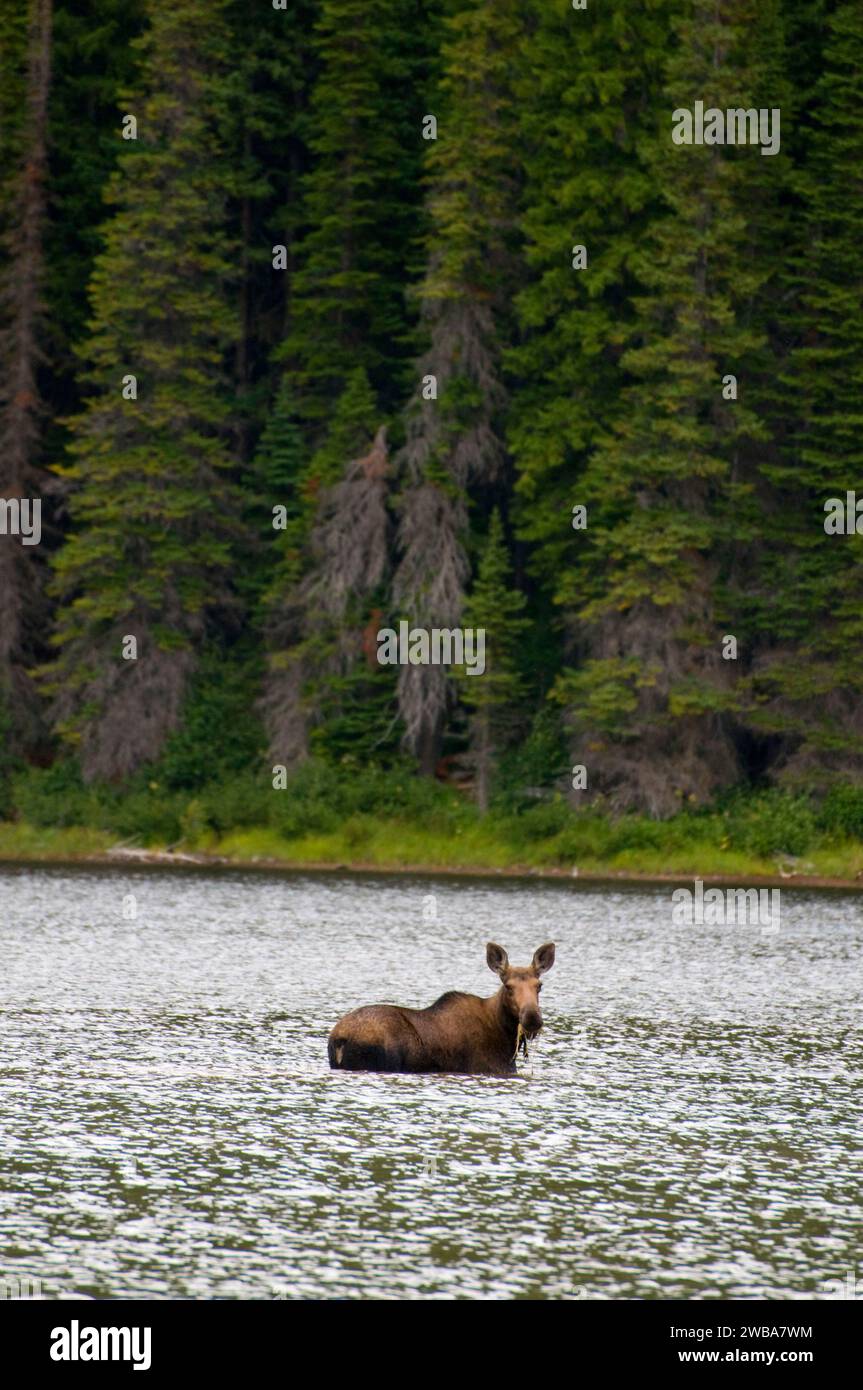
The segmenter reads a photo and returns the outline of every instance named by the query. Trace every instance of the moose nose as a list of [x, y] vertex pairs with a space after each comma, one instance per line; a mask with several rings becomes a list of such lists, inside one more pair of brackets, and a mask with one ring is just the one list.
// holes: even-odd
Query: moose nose
[[534, 1008], [528, 1008], [523, 1011], [520, 1019], [521, 1025], [525, 1032], [532, 1035], [538, 1033], [542, 1026], [542, 1018], [538, 1009]]

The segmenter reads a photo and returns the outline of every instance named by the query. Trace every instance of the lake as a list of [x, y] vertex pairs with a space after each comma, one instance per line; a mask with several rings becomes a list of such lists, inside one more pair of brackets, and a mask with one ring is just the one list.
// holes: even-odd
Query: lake
[[[781, 927], [771, 935], [754, 926], [675, 925], [670, 887], [598, 885], [575, 881], [7, 866], [0, 869], [0, 1282], [44, 1297], [510, 1299], [828, 1298], [859, 1268], [861, 1197], [860, 1112], [863, 898], [853, 893], [782, 890]], [[427, 1005], [448, 988], [491, 994], [497, 985], [484, 960], [490, 938], [520, 965], [547, 939], [557, 944], [557, 963], [543, 982], [544, 1027], [517, 1079], [333, 1073], [326, 1063], [326, 1034], [343, 1011], [367, 1002]]]

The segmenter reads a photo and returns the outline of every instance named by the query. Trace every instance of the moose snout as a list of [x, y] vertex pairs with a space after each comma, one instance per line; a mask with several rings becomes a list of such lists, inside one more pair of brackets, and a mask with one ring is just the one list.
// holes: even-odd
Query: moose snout
[[522, 1009], [519, 1019], [522, 1028], [529, 1037], [533, 1037], [539, 1032], [542, 1027], [542, 1017], [538, 1008], [532, 1007]]

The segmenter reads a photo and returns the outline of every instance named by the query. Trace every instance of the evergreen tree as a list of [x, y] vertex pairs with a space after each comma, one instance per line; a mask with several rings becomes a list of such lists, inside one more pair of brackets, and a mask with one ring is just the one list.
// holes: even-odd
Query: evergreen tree
[[807, 162], [797, 179], [804, 207], [797, 253], [788, 277], [793, 292], [791, 326], [797, 337], [783, 379], [786, 426], [782, 454], [762, 469], [771, 488], [758, 581], [759, 654], [752, 677], [750, 718], [755, 727], [779, 741], [776, 771], [783, 780], [823, 786], [834, 780], [863, 777], [863, 537], [827, 531], [826, 503], [861, 488], [863, 473], [863, 277], [859, 263], [863, 213], [860, 194], [863, 147], [863, 16], [857, 4], [840, 3], [828, 20], [823, 73], [814, 91], [814, 118]]
[[297, 251], [297, 269], [292, 278], [289, 331], [278, 356], [284, 361], [302, 415], [319, 441], [327, 417], [350, 372], [358, 365], [366, 369], [377, 395], [389, 406], [401, 395], [400, 359], [409, 325], [405, 297], [406, 280], [415, 255], [421, 150], [422, 89], [428, 72], [435, 6], [416, 0], [323, 0], [315, 31], [314, 54], [319, 67], [306, 127], [313, 163], [303, 185], [304, 228]]
[[[294, 560], [304, 532], [304, 515], [300, 489], [308, 464], [308, 450], [294, 407], [293, 395], [288, 381], [282, 377], [265, 427], [243, 481], [246, 502], [245, 515], [249, 545], [249, 551], [243, 574], [238, 577], [238, 586], [251, 611], [264, 608], [266, 592], [269, 588], [276, 599], [285, 589], [289, 544], [286, 533], [294, 544]], [[264, 616], [263, 611], [257, 611], [256, 616], [258, 627]]]
[[[0, 151], [16, 156], [0, 176], [0, 250], [3, 260], [0, 270], [0, 507], [3, 525], [0, 534], [0, 713], [19, 749], [32, 751], [42, 730], [27, 666], [41, 653], [47, 619], [40, 548], [42, 530], [41, 509], [49, 481], [43, 469], [41, 430], [44, 410], [38, 371], [44, 358], [44, 240], [46, 213], [47, 119], [51, 77], [53, 7], [50, 0], [31, 0], [26, 10], [26, 38], [21, 23], [4, 7], [1, 15], [3, 40], [9, 45], [3, 56], [2, 74], [9, 82], [11, 91], [3, 93], [4, 113], [11, 122], [0, 138]], [[9, 109], [17, 90], [21, 111]]]
[[[232, 366], [235, 446], [244, 463], [251, 455], [271, 393], [271, 355], [284, 336], [290, 282], [296, 268], [301, 180], [309, 167], [303, 130], [309, 93], [315, 74], [312, 30], [319, 11], [319, 0], [294, 0], [281, 10], [242, 0], [232, 0], [227, 9], [232, 60], [222, 77], [221, 90], [214, 101], [220, 139], [225, 150], [226, 230], [238, 249], [238, 273], [235, 286], [239, 326]], [[286, 247], [286, 270], [273, 269], [273, 246]]]
[[524, 615], [525, 597], [511, 586], [509, 559], [499, 510], [494, 510], [473, 590], [465, 605], [464, 626], [484, 633], [484, 670], [471, 674], [468, 666], [459, 671], [460, 696], [469, 711], [469, 756], [475, 772], [477, 801], [483, 813], [488, 810], [495, 767], [501, 751], [511, 740], [523, 715], [518, 703], [524, 689], [520, 669], [520, 648], [528, 623]]
[[[524, 153], [525, 182], [520, 219], [525, 241], [525, 281], [516, 299], [523, 341], [509, 353], [509, 363], [518, 381], [509, 418], [508, 439], [517, 464], [516, 516], [519, 535], [532, 543], [531, 566], [558, 600], [580, 593], [584, 555], [575, 547], [569, 519], [573, 506], [583, 501], [578, 485], [591, 451], [622, 411], [621, 391], [629, 379], [619, 360], [633, 325], [636, 259], [648, 228], [661, 206], [659, 191], [642, 151], [654, 133], [658, 112], [667, 106], [662, 71], [678, 0], [647, 0], [637, 6], [614, 0], [576, 12], [571, 7], [530, 0], [531, 27], [524, 48], [517, 87], [518, 141]], [[586, 248], [587, 268], [573, 269], [573, 247]]]
[[[79, 409], [76, 348], [85, 333], [89, 309], [88, 287], [95, 259], [101, 249], [105, 186], [126, 144], [117, 134], [117, 109], [121, 91], [135, 90], [140, 49], [131, 42], [143, 31], [144, 0], [76, 0], [75, 6], [57, 6], [53, 31], [54, 62], [48, 116], [49, 167], [48, 172], [49, 215], [45, 235], [45, 297], [50, 306], [50, 322], [43, 346], [47, 356], [45, 390], [50, 394], [55, 418]], [[47, 448], [56, 455], [66, 443], [59, 419], [51, 422]]]
[[[197, 651], [216, 611], [225, 609], [230, 598], [231, 543], [239, 529], [239, 501], [228, 478], [231, 462], [226, 446], [225, 359], [237, 336], [236, 314], [226, 294], [235, 273], [235, 250], [224, 234], [223, 152], [215, 133], [213, 98], [229, 58], [224, 0], [202, 10], [195, 0], [179, 0], [168, 8], [150, 0], [148, 29], [141, 42], [142, 92], [123, 103], [138, 118], [137, 140], [129, 140], [107, 194], [115, 209], [91, 283], [92, 316], [85, 351], [86, 408], [72, 421], [74, 465], [60, 470], [75, 486], [71, 507], [74, 529], [57, 561], [56, 589], [62, 601], [56, 641], [60, 654], [49, 675], [60, 730], [80, 748], [85, 776], [121, 777], [156, 756], [178, 719]], [[137, 640], [137, 660], [123, 656], [128, 636]]]
[[282, 377], [271, 412], [258, 444], [251, 472], [254, 481], [256, 498], [268, 513], [272, 504], [284, 503], [294, 494], [299, 485], [305, 452], [303, 433], [295, 413], [293, 399], [289, 383]]
[[[611, 795], [613, 804], [668, 815], [682, 800], [702, 802], [739, 777], [740, 767], [732, 717], [741, 706], [734, 661], [723, 659], [722, 636], [733, 632], [725, 596], [734, 544], [746, 530], [753, 460], [767, 433], [746, 387], [763, 373], [766, 335], [759, 311], [776, 270], [767, 233], [785, 176], [783, 155], [763, 156], [756, 145], [677, 145], [671, 142], [670, 109], [692, 109], [696, 98], [717, 109], [772, 107], [773, 55], [781, 37], [776, 6], [755, 6], [751, 0], [694, 0], [690, 16], [680, 24], [680, 46], [668, 63], [666, 108], [649, 155], [649, 169], [669, 211], [655, 221], [634, 266], [645, 291], [636, 297], [637, 329], [621, 363], [635, 381], [622, 392], [622, 410], [590, 459], [582, 485], [588, 512], [589, 587], [583, 588], [578, 616], [585, 661], [558, 684], [558, 696], [567, 703], [580, 760], [591, 768], [591, 785]], [[729, 397], [723, 379], [731, 373], [743, 384], [737, 400]]]
[[[399, 565], [394, 582], [394, 606], [416, 626], [454, 627], [459, 624], [470, 567], [467, 550], [471, 493], [478, 501], [505, 488], [508, 464], [503, 438], [507, 399], [501, 353], [512, 331], [511, 300], [516, 281], [518, 240], [513, 218], [518, 196], [518, 162], [512, 81], [522, 29], [518, 0], [472, 0], [448, 19], [442, 56], [441, 107], [437, 140], [429, 144], [427, 269], [419, 293], [429, 347], [415, 367], [417, 387], [406, 418], [407, 441], [400, 460], [407, 482], [400, 502]], [[399, 704], [409, 746], [427, 774], [435, 768], [451, 683], [443, 667], [408, 665], [399, 672]]]
[[387, 503], [389, 462], [385, 428], [377, 427], [374, 397], [364, 368], [354, 370], [338, 403], [327, 439], [309, 463], [300, 482], [298, 506], [285, 529], [281, 565], [267, 595], [266, 630], [270, 655], [263, 702], [274, 759], [287, 766], [307, 757], [313, 741], [320, 752], [343, 744], [345, 729], [357, 730], [357, 708], [374, 676], [375, 697], [362, 720], [370, 732], [364, 743], [372, 745], [383, 731], [376, 718], [392, 696], [379, 671], [371, 627], [378, 628], [390, 563], [390, 521]]

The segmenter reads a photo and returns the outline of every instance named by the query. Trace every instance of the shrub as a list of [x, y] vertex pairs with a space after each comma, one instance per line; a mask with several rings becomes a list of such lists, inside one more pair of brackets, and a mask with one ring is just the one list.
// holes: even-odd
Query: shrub
[[335, 832], [352, 816], [418, 820], [429, 829], [452, 830], [475, 817], [474, 810], [457, 791], [416, 775], [407, 767], [361, 769], [349, 764], [337, 765], [310, 758], [290, 776], [285, 790], [272, 792], [266, 815], [267, 822], [279, 833], [290, 839], [303, 834]]
[[574, 814], [559, 795], [550, 801], [535, 803], [512, 820], [513, 829], [518, 838], [530, 843], [556, 836], [572, 822]]
[[245, 828], [267, 825], [270, 821], [272, 799], [281, 794], [272, 789], [271, 776], [265, 768], [261, 773], [247, 772], [209, 783], [200, 790], [198, 798], [204, 809], [204, 817], [207, 824], [221, 834], [236, 828]]
[[818, 812], [817, 819], [820, 826], [829, 831], [839, 835], [857, 839], [863, 839], [863, 788], [847, 785], [833, 787], [825, 797]]
[[724, 812], [725, 832], [730, 846], [765, 857], [780, 853], [799, 856], [808, 849], [817, 833], [817, 822], [810, 802], [804, 797], [777, 790], [771, 790], [746, 798], [742, 795], [733, 799]]
[[84, 786], [76, 759], [70, 759], [57, 762], [47, 768], [29, 768], [12, 778], [12, 800], [21, 819], [37, 827], [63, 827], [83, 825], [97, 825], [101, 823], [97, 794]]
[[123, 797], [103, 818], [103, 825], [126, 838], [139, 838], [146, 844], [160, 842], [173, 843], [183, 839], [183, 816], [189, 803], [183, 794], [163, 790], [160, 785], [154, 784]]
[[198, 792], [210, 782], [223, 780], [241, 773], [260, 762], [265, 742], [262, 724], [255, 712], [257, 669], [253, 662], [230, 659], [216, 649], [210, 649], [203, 657], [183, 709], [181, 725], [167, 739], [163, 753], [151, 770], [151, 777], [171, 789]]
[[357, 851], [368, 845], [373, 833], [373, 822], [360, 815], [352, 815], [341, 827], [341, 833], [345, 844], [351, 851]]

